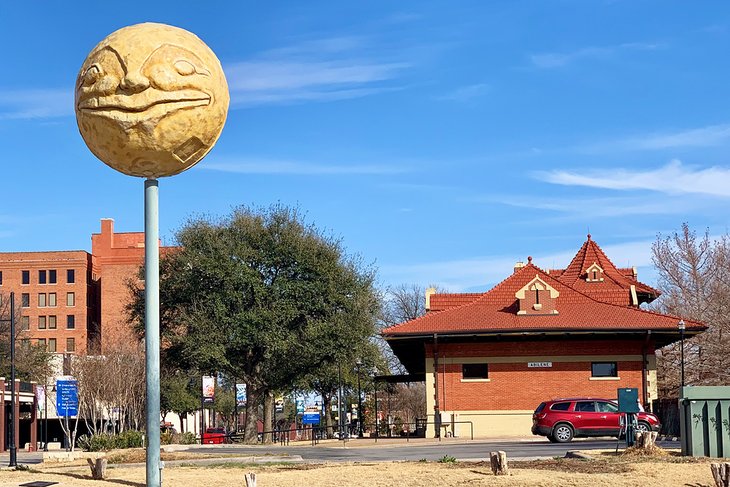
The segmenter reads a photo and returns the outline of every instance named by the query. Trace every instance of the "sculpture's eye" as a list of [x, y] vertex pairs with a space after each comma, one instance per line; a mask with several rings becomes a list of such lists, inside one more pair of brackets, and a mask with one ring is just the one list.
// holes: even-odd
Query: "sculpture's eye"
[[102, 74], [101, 68], [96, 63], [88, 68], [84, 74], [82, 81], [82, 86], [90, 86], [94, 84], [101, 78]]
[[175, 68], [180, 75], [187, 76], [194, 74], [196, 70], [195, 66], [191, 63], [185, 60], [179, 60], [174, 63]]

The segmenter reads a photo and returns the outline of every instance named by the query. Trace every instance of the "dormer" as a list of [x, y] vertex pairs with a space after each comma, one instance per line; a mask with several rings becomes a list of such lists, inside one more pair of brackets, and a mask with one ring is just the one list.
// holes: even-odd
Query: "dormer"
[[558, 314], [555, 305], [559, 292], [548, 284], [537, 275], [536, 277], [515, 293], [515, 297], [519, 300], [519, 309], [518, 314], [523, 315], [535, 315]]
[[586, 282], [603, 282], [604, 280], [603, 273], [603, 269], [595, 262], [585, 270]]

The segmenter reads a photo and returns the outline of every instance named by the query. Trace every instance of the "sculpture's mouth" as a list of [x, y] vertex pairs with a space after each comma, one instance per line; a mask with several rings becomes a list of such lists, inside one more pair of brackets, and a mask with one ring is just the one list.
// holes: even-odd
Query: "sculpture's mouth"
[[141, 113], [158, 106], [164, 106], [165, 111], [170, 112], [185, 108], [209, 105], [211, 101], [211, 96], [204, 92], [196, 90], [183, 90], [171, 92], [152, 89], [148, 89], [140, 93], [128, 95], [118, 94], [103, 96], [95, 96], [91, 95], [87, 98], [80, 100], [78, 104], [78, 110], [86, 112], [90, 112], [100, 115], [107, 115], [114, 119], [114, 113], [121, 114]]

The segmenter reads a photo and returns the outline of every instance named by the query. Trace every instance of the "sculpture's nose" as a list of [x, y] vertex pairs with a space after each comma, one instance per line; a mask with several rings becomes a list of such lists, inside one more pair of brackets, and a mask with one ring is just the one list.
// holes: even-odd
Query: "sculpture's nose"
[[120, 86], [123, 91], [130, 93], [138, 93], [148, 88], [150, 84], [148, 79], [143, 75], [137, 71], [127, 73], [121, 81]]

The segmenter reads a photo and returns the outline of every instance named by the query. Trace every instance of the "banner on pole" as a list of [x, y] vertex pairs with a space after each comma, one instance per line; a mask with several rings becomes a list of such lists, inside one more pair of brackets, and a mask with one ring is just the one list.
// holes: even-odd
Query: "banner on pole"
[[238, 406], [246, 406], [247, 398], [247, 388], [246, 384], [236, 384], [236, 400]]
[[213, 376], [202, 376], [202, 395], [204, 403], [214, 403], [215, 387], [215, 380]]

